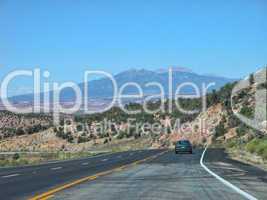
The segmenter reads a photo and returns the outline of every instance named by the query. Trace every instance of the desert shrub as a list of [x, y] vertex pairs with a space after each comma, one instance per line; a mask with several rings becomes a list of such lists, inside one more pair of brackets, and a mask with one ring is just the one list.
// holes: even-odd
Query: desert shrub
[[74, 139], [74, 138], [70, 132], [69, 131], [66, 135], [66, 138], [69, 143], [72, 143]]
[[247, 92], [244, 90], [242, 90], [242, 91], [238, 93], [238, 99], [242, 99], [247, 96], [248, 96]]
[[232, 140], [228, 142], [227, 145], [228, 148], [232, 148], [236, 146], [237, 146], [237, 141], [236, 140]]
[[203, 137], [201, 140], [202, 145], [203, 144], [206, 144], [207, 143], [207, 139]]
[[134, 136], [135, 139], [137, 139], [141, 137], [141, 134], [139, 133], [135, 133]]
[[62, 126], [64, 126], [65, 122], [64, 119], [60, 119], [59, 125]]
[[254, 114], [254, 110], [252, 108], [245, 106], [241, 108], [240, 113], [241, 114], [249, 118], [252, 118]]
[[249, 127], [242, 123], [239, 127], [237, 127], [236, 131], [238, 135], [238, 136], [242, 136], [248, 132], [249, 128]]
[[256, 149], [256, 153], [261, 156], [262, 154], [263, 156], [264, 152], [267, 148], [267, 140], [264, 140], [260, 141]]
[[68, 132], [66, 133], [62, 131], [58, 131], [56, 134], [56, 136], [63, 139], [69, 141], [67, 142], [72, 143], [74, 139], [74, 138], [71, 133], [72, 132]]
[[26, 133], [29, 134], [33, 134], [34, 132], [33, 133], [33, 128], [31, 127], [27, 127], [26, 129]]
[[227, 111], [232, 109], [231, 105], [231, 101], [229, 99], [225, 99], [224, 101], [223, 99], [223, 105]]
[[15, 153], [12, 158], [14, 159], [12, 160], [18, 160], [20, 157], [21, 156], [17, 153]]
[[215, 91], [217, 90], [212, 90], [212, 92], [210, 96], [210, 102], [211, 104], [215, 104], [219, 102], [219, 97], [217, 92]]
[[249, 80], [250, 85], [253, 85], [255, 82], [254, 76], [255, 75], [251, 74], [250, 73]]
[[[199, 129], [199, 125], [195, 125], [194, 128], [194, 130], [196, 133]], [[170, 132], [167, 133], [171, 133], [171, 129]], [[171, 128], [169, 127], [168, 127], [169, 129]]]
[[226, 132], [226, 130], [224, 126], [224, 123], [221, 122], [216, 126], [215, 131], [215, 135], [216, 137], [223, 136]]
[[232, 128], [238, 126], [240, 124], [240, 120], [232, 114], [230, 114], [228, 120], [228, 124], [229, 128]]
[[223, 124], [226, 123], [226, 116], [224, 114], [221, 119], [221, 121]]
[[[230, 105], [230, 99], [233, 87], [234, 87], [236, 83], [229, 83], [224, 86], [218, 91], [217, 92], [220, 102], [223, 103], [224, 106], [226, 103], [226, 105], [231, 107]], [[227, 100], [229, 101], [229, 102], [224, 102]]]
[[20, 128], [16, 129], [16, 135], [19, 136], [20, 136], [25, 134], [25, 130], [24, 132], [23, 128], [19, 127]]
[[104, 138], [109, 137], [109, 133], [107, 132], [103, 132], [98, 134], [99, 138]]
[[106, 138], [103, 143], [104, 144], [106, 144], [110, 141]]
[[134, 136], [136, 133], [136, 129], [132, 127], [130, 127], [129, 131], [129, 135], [132, 136]]
[[256, 138], [251, 141], [246, 145], [246, 149], [251, 153], [255, 153], [258, 145], [259, 145], [260, 142], [259, 139]]
[[127, 133], [123, 131], [120, 131], [117, 137], [117, 139], [122, 139], [127, 137]]
[[80, 124], [76, 126], [77, 131], [79, 132], [83, 130], [83, 126]]
[[57, 131], [56, 134], [57, 137], [62, 138], [63, 138], [64, 132], [62, 131]]
[[79, 136], [77, 140], [77, 143], [84, 143], [89, 141], [90, 139], [86, 137]]
[[267, 160], [267, 148], [265, 148], [262, 154], [262, 158], [265, 160]]
[[72, 123], [71, 120], [66, 120], [66, 124], [69, 125], [73, 124]]
[[32, 132], [35, 133], [36, 133], [42, 130], [45, 130], [45, 126], [44, 128], [41, 124], [36, 124], [38, 125], [34, 125], [32, 128]]

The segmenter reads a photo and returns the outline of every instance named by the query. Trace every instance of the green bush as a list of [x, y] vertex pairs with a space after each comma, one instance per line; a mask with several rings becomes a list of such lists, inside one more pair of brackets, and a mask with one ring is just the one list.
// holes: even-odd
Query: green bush
[[20, 157], [21, 156], [17, 153], [16, 152], [13, 156], [13, 160], [18, 160]]
[[76, 126], [76, 128], [78, 132], [83, 131], [83, 126], [80, 124]]
[[120, 139], [127, 138], [127, 133], [123, 131], [120, 131], [117, 137], [117, 139]]
[[264, 149], [262, 156], [263, 159], [266, 160], [267, 160], [267, 149]]
[[254, 114], [254, 110], [252, 108], [245, 106], [246, 107], [242, 107], [241, 111], [240, 109], [240, 114], [241, 114], [249, 118], [252, 118]]
[[249, 80], [250, 85], [253, 85], [255, 83], [254, 76], [255, 75], [251, 74], [250, 73]]
[[86, 137], [80, 136], [79, 136], [77, 140], [77, 143], [84, 143], [90, 141], [90, 139]]
[[216, 137], [223, 136], [226, 132], [226, 130], [224, 126], [224, 123], [220, 122], [219, 125], [216, 126], [215, 131], [215, 135]]
[[16, 135], [19, 136], [26, 134], [25, 133], [24, 129], [20, 127], [16, 129]]
[[245, 124], [241, 124], [238, 128], [237, 126], [236, 133], [237, 131], [238, 136], [242, 136], [247, 133], [249, 129]]
[[262, 155], [265, 149], [266, 151], [267, 147], [267, 140], [261, 140], [258, 145], [256, 149], [256, 153], [259, 155]]
[[246, 146], [247, 150], [251, 153], [256, 153], [259, 157], [260, 155], [263, 159], [267, 159], [267, 140], [266, 138], [264, 139], [254, 139], [247, 144]]
[[240, 99], [244, 99], [243, 98], [248, 96], [248, 94], [245, 90], [241, 90], [243, 91], [239, 92], [237, 98], [238, 96], [238, 100]]
[[74, 138], [70, 132], [69, 132], [66, 134], [66, 138], [69, 143], [73, 143]]
[[236, 140], [232, 140], [228, 142], [227, 145], [228, 148], [232, 148], [236, 146], [237, 146], [237, 141]]
[[249, 142], [246, 146], [246, 149], [251, 153], [255, 153], [256, 151], [257, 145], [258, 145], [260, 141], [257, 139], [253, 139], [253, 140]]
[[106, 138], [103, 143], [104, 144], [106, 144], [110, 141]]
[[239, 125], [240, 124], [240, 120], [235, 116], [232, 114], [229, 115], [228, 124], [229, 128], [233, 128]]

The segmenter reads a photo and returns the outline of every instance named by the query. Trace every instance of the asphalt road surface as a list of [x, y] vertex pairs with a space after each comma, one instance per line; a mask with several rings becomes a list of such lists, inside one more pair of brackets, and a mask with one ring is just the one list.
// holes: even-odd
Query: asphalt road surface
[[[169, 199], [246, 199], [242, 195], [210, 174], [200, 165], [200, 161], [203, 150], [194, 150], [193, 155], [187, 154], [181, 154], [177, 155], [172, 151], [154, 150], [125, 152], [71, 161], [47, 164], [38, 166], [7, 169], [0, 169], [0, 199], [26, 199], [45, 192], [54, 191], [68, 183], [75, 183], [71, 187], [65, 189], [48, 195], [48, 199], [84, 199], [82, 200], [90, 199], [109, 200], [118, 199], [156, 199], [160, 200]], [[239, 189], [258, 199], [267, 199], [267, 172], [258, 168], [229, 159], [222, 149], [211, 149], [206, 152], [204, 159], [205, 166], [207, 167], [220, 177], [229, 182]], [[93, 178], [78, 184], [76, 181], [88, 176]], [[96, 176], [95, 175], [112, 169], [112, 173]], [[142, 162], [136, 163], [139, 160], [150, 158]], [[126, 165], [126, 168], [117, 168]]]

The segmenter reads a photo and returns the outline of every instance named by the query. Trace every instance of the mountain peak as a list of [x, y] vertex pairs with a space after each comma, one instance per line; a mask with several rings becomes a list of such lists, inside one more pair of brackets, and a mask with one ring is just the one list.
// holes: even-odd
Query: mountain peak
[[136, 68], [132, 68], [127, 70], [126, 70], [117, 74], [116, 76], [121, 76], [129, 74], [140, 74], [149, 73], [153, 72], [153, 71], [142, 68], [140, 69]]
[[193, 71], [189, 68], [177, 66], [169, 66], [171, 67], [161, 68], [157, 69], [156, 72], [159, 73], [164, 73], [168, 72], [169, 69], [172, 69], [173, 72], [185, 72], [192, 73]]

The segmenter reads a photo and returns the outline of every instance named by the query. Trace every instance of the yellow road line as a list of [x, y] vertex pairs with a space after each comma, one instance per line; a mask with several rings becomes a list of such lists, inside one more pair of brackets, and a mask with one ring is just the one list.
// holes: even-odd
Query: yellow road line
[[121, 166], [104, 172], [98, 173], [94, 175], [82, 178], [64, 185], [57, 187], [39, 195], [37, 195], [29, 199], [30, 200], [47, 200], [48, 198], [52, 198], [54, 195], [56, 193], [69, 188], [87, 181], [91, 181], [97, 179], [98, 177], [107, 175], [112, 173], [116, 171], [120, 171], [126, 168], [127, 167], [134, 166], [149, 160], [152, 160], [162, 155], [168, 151], [164, 151], [156, 155], [140, 160], [130, 164], [124, 165]]
[[50, 195], [50, 196], [45, 197], [41, 200], [47, 200], [53, 197], [54, 197], [54, 195]]

